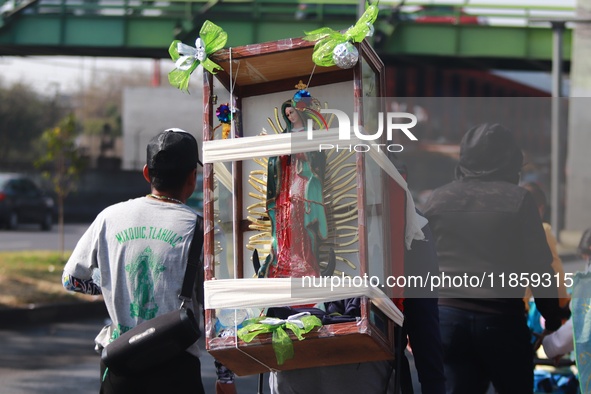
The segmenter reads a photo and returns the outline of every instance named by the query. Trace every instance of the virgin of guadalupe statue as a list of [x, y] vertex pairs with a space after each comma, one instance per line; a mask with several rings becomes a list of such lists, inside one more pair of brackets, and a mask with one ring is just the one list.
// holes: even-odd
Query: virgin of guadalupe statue
[[[328, 233], [326, 212], [324, 204], [323, 188], [326, 165], [326, 158], [323, 152], [307, 152], [269, 158], [267, 170], [267, 196], [266, 207], [271, 223], [272, 242], [270, 252], [258, 273], [258, 277], [288, 277], [319, 276], [321, 272], [319, 264], [319, 244], [326, 239]], [[305, 85], [297, 85], [299, 90], [292, 100], [288, 100], [282, 104], [281, 113], [287, 125], [282, 133], [299, 132], [305, 130], [307, 119], [312, 117], [318, 122], [320, 104], [305, 89]]]

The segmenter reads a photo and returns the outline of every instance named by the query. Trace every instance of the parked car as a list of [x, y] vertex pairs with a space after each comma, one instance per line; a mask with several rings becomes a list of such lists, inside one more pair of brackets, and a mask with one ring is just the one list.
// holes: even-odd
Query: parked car
[[26, 175], [14, 173], [0, 173], [0, 226], [10, 229], [16, 229], [20, 223], [39, 224], [42, 230], [48, 231], [52, 228], [55, 209], [55, 204], [53, 199], [49, 195], [42, 191], [32, 179]]

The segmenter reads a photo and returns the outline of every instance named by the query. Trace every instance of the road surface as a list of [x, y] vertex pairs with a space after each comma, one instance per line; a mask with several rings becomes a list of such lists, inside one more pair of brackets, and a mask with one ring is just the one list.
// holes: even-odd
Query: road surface
[[[99, 356], [94, 350], [94, 338], [105, 323], [104, 319], [95, 318], [76, 321], [44, 324], [0, 330], [0, 392], [4, 394], [61, 394], [65, 393], [94, 394], [98, 393], [100, 385], [99, 374]], [[204, 350], [201, 358], [203, 383], [207, 394], [215, 394], [215, 372], [212, 357]], [[239, 394], [252, 394], [257, 393], [258, 376], [238, 377], [236, 383]], [[263, 393], [270, 393], [267, 383]], [[268, 379], [268, 374], [265, 374], [265, 383]]]
[[[46, 250], [51, 250], [60, 251], [61, 237], [56, 224], [50, 231], [41, 231], [37, 225], [21, 225], [15, 230], [0, 229], [0, 251]], [[67, 251], [73, 249], [80, 238], [88, 228], [89, 224], [66, 224], [64, 227], [64, 249]]]

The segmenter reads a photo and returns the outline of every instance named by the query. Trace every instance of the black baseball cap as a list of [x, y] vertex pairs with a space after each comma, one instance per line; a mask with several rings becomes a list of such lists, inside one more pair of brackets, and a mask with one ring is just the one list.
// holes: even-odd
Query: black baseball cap
[[188, 169], [193, 169], [197, 167], [197, 164], [202, 165], [199, 159], [198, 146], [196, 139], [190, 133], [178, 128], [171, 128], [160, 133], [151, 139], [147, 147], [147, 165], [149, 169], [163, 170]]
[[523, 154], [515, 139], [513, 134], [510, 130], [499, 124], [489, 124], [485, 123], [473, 127], [464, 135], [460, 144], [460, 159], [456, 171], [456, 178], [460, 179], [464, 177], [494, 180], [518, 180], [523, 162]]

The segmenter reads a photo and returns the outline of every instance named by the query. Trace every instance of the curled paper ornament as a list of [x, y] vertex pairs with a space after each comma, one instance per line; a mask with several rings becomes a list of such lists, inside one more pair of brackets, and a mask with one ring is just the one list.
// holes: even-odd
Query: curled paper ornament
[[340, 44], [348, 42], [361, 42], [367, 36], [373, 34], [373, 26], [378, 14], [378, 9], [377, 5], [373, 4], [368, 6], [364, 13], [356, 23], [356, 24], [348, 29], [344, 33], [325, 27], [307, 33], [303, 40], [312, 41], [317, 41], [315, 45], [312, 57], [313, 62], [320, 66], [329, 67], [335, 65], [334, 54], [335, 48]]
[[199, 36], [195, 42], [195, 48], [183, 43], [179, 40], [174, 40], [169, 47], [169, 53], [172, 59], [175, 63], [175, 68], [168, 75], [169, 83], [183, 91], [188, 91], [189, 80], [192, 73], [200, 64], [208, 71], [215, 74], [217, 71], [222, 69], [219, 65], [209, 59], [207, 56], [223, 48], [227, 41], [227, 32], [208, 20], [203, 24]]
[[244, 327], [238, 330], [237, 335], [240, 339], [247, 343], [252, 341], [257, 335], [265, 333], [272, 333], [272, 345], [276, 356], [277, 364], [282, 365], [287, 360], [293, 358], [294, 354], [293, 345], [286, 329], [290, 329], [299, 340], [304, 340], [303, 334], [310, 332], [313, 328], [322, 326], [320, 319], [312, 315], [308, 312], [303, 312], [290, 316], [286, 319], [270, 318], [261, 317], [247, 321]]
[[219, 106], [216, 111], [216, 116], [221, 123], [230, 123], [232, 119], [232, 113], [229, 107], [228, 103]]
[[216, 111], [216, 115], [221, 124], [214, 129], [214, 131], [221, 126], [222, 128], [222, 139], [226, 139], [229, 137], [231, 130], [231, 123], [233, 115], [228, 103], [219, 106]]
[[303, 112], [317, 124], [320, 128], [324, 127], [328, 131], [328, 125], [321, 113], [321, 103], [306, 90], [307, 86], [300, 80], [298, 84], [294, 86], [298, 90], [291, 99], [292, 107], [299, 111]]

